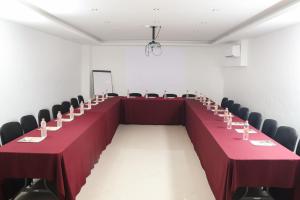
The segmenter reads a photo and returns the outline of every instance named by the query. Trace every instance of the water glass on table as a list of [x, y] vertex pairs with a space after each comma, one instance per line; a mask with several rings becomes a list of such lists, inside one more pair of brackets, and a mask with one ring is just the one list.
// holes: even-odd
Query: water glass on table
[[248, 139], [249, 141], [249, 124], [247, 120], [244, 125], [243, 136], [243, 140], [247, 141]]
[[57, 116], [57, 127], [62, 127], [62, 115], [60, 111], [58, 111]]
[[227, 129], [232, 129], [232, 115], [230, 112], [228, 117], [227, 124]]

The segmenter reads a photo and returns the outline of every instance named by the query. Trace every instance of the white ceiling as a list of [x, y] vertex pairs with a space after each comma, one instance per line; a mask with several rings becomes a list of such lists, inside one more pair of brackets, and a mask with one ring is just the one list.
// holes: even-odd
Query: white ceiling
[[[250, 19], [258, 15], [276, 4], [283, 2], [289, 2], [289, 0], [183, 0], [81, 0], [26, 0], [26, 2], [34, 6], [34, 12], [38, 12], [41, 16], [47, 19], [43, 21], [29, 20], [24, 20], [21, 15], [19, 20], [13, 19], [14, 20], [37, 29], [61, 36], [62, 37], [85, 43], [89, 40], [100, 40], [105, 42], [112, 41], [128, 41], [149, 40], [151, 37], [150, 29], [145, 28], [145, 25], [152, 24], [154, 20], [153, 13], [153, 8], [159, 8], [158, 16], [159, 22], [162, 27], [159, 40], [180, 42], [185, 41], [208, 43], [217, 39], [224, 34]], [[2, 2], [1, 8], [8, 10]], [[9, 12], [14, 14], [14, 9]], [[10, 3], [13, 0], [5, 0]]]
[[271, 16], [266, 19], [263, 19], [247, 27], [241, 29], [233, 33], [226, 37], [222, 38], [219, 42], [223, 42], [240, 40], [246, 38], [251, 38], [255, 37], [275, 31], [290, 26], [300, 23], [300, 3], [296, 4], [294, 4], [286, 8], [281, 9], [280, 11]]

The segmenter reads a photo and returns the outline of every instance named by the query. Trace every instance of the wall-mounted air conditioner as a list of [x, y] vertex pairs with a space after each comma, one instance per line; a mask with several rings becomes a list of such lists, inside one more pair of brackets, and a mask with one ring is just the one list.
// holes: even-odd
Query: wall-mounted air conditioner
[[235, 45], [231, 46], [228, 46], [226, 49], [225, 53], [225, 57], [230, 57], [228, 58], [232, 57], [236, 57], [237, 58], [241, 56], [241, 45]]
[[225, 61], [225, 66], [230, 67], [244, 67], [248, 65], [248, 40], [242, 40], [235, 43], [227, 44], [225, 48], [225, 53], [224, 57]]

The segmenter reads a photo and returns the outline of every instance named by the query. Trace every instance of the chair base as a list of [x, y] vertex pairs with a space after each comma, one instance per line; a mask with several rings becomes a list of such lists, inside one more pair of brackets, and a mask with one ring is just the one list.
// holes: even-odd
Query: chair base
[[35, 184], [28, 186], [23, 187], [19, 193], [14, 197], [10, 200], [17, 200], [20, 195], [26, 193], [48, 193], [55, 199], [59, 200], [59, 199], [55, 193], [55, 192], [52, 191], [48, 185], [47, 180], [43, 179], [44, 180], [38, 180]]

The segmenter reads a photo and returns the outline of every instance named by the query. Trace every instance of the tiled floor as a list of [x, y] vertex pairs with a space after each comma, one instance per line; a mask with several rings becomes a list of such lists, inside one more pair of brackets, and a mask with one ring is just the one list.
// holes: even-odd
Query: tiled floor
[[[102, 154], [98, 163], [92, 171], [92, 174], [87, 178], [87, 182], [77, 196], [77, 200], [161, 200], [213, 200], [214, 198], [207, 182], [205, 174], [200, 165], [199, 161], [186, 132], [185, 127], [181, 126], [150, 126], [128, 125], [120, 125], [112, 142]], [[20, 200], [52, 200], [52, 198], [35, 194], [31, 194], [17, 199]]]

